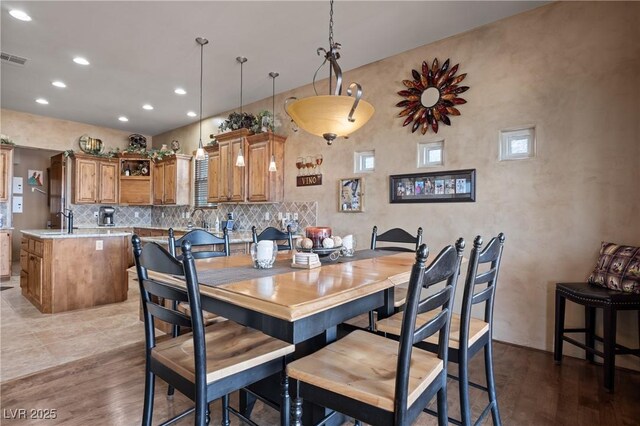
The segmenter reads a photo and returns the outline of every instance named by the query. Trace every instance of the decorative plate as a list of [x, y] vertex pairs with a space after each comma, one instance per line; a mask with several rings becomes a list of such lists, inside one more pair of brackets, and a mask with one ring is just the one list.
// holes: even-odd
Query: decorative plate
[[129, 136], [130, 146], [130, 147], [137, 148], [137, 149], [141, 148], [146, 149], [147, 145], [146, 137], [142, 135], [138, 134], [132, 134]]
[[92, 138], [85, 134], [79, 138], [79, 146], [81, 150], [85, 153], [90, 154], [99, 154], [103, 152], [104, 146], [103, 142], [99, 139]]
[[396, 104], [396, 106], [404, 109], [397, 116], [406, 117], [403, 123], [404, 127], [413, 122], [412, 133], [420, 128], [423, 135], [431, 128], [437, 134], [440, 122], [446, 125], [451, 125], [449, 115], [456, 116], [461, 114], [455, 106], [465, 104], [466, 100], [457, 96], [470, 88], [466, 86], [458, 86], [463, 81], [467, 74], [455, 75], [459, 67], [459, 63], [449, 69], [450, 60], [448, 58], [440, 68], [437, 57], [430, 66], [423, 60], [421, 73], [414, 69], [412, 73], [413, 80], [402, 80], [407, 89], [396, 93], [406, 99]]
[[180, 150], [180, 145], [178, 140], [173, 140], [171, 143], [171, 147], [174, 152], [175, 153]]

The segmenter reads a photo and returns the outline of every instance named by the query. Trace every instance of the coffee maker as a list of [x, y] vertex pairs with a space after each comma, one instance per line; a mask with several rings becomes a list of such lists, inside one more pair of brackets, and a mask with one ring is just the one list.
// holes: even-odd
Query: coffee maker
[[101, 206], [99, 210], [99, 221], [98, 226], [115, 226], [114, 218], [115, 208], [108, 206]]

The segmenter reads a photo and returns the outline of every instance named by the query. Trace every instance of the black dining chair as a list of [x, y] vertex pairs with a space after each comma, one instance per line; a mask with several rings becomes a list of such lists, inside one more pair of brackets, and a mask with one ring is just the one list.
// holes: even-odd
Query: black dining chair
[[278, 245], [278, 251], [287, 250], [292, 250], [293, 246], [293, 241], [291, 229], [290, 224], [287, 227], [287, 232], [280, 231], [276, 228], [272, 227], [268, 227], [263, 230], [260, 234], [258, 234], [255, 226], [252, 226], [252, 235], [253, 243], [256, 244], [260, 241], [264, 240], [279, 241], [284, 243]]
[[[288, 413], [289, 399], [286, 372], [286, 356], [294, 351], [295, 346], [269, 336], [254, 329], [229, 321], [220, 322], [205, 328], [202, 314], [198, 281], [191, 243], [187, 240], [182, 243], [182, 262], [156, 243], [148, 243], [143, 248], [139, 237], [135, 234], [132, 239], [134, 255], [143, 309], [145, 333], [145, 392], [142, 424], [147, 426], [152, 424], [155, 377], [159, 377], [195, 402], [195, 424], [204, 425], [209, 423], [209, 403], [217, 399], [222, 399], [222, 424], [229, 424], [229, 413], [245, 418], [228, 404], [230, 393], [277, 373], [282, 373], [281, 424], [288, 424]], [[192, 332], [161, 341], [156, 341], [154, 323], [156, 319], [183, 327], [190, 327]], [[188, 316], [155, 302], [152, 296], [189, 303], [192, 315]], [[151, 271], [185, 279], [186, 289], [160, 281], [149, 276]], [[190, 409], [172, 419], [169, 423], [185, 416], [194, 410]]]
[[[428, 250], [424, 244], [417, 250], [415, 263], [412, 268], [404, 320], [399, 342], [361, 330], [357, 330], [312, 354], [291, 362], [286, 369], [291, 380], [294, 397], [292, 407], [292, 421], [295, 426], [301, 425], [303, 399], [331, 409], [372, 425], [409, 425], [415, 420], [433, 397], [437, 395], [438, 425], [447, 425], [447, 353], [450, 317], [464, 244], [460, 238], [456, 245], [444, 248], [429, 266], [425, 266]], [[437, 355], [413, 346], [434, 333], [439, 333]], [[416, 316], [429, 312], [432, 317], [426, 322], [416, 326]], [[420, 300], [422, 288], [431, 288], [432, 294], [425, 300]], [[430, 287], [443, 281], [447, 283], [441, 288]]]
[[176, 247], [180, 247], [183, 241], [189, 241], [193, 247], [197, 247], [200, 249], [203, 247], [208, 247], [208, 250], [193, 251], [192, 253], [195, 259], [199, 259], [215, 257], [230, 256], [230, 248], [228, 232], [225, 228], [223, 231], [223, 237], [219, 237], [201, 229], [191, 230], [177, 239], [175, 237], [173, 228], [169, 228], [169, 252], [175, 257], [179, 259], [180, 255], [176, 253]]
[[[449, 361], [458, 364], [458, 377], [450, 376], [459, 382], [461, 421], [450, 419], [453, 423], [462, 425], [481, 424], [485, 417], [491, 412], [494, 425], [501, 425], [493, 371], [492, 328], [495, 295], [505, 238], [501, 232], [497, 237], [492, 238], [485, 248], [481, 250], [483, 242], [480, 236], [476, 236], [470, 257], [463, 294], [461, 314], [452, 313], [449, 343]], [[469, 360], [482, 349], [484, 349], [486, 387], [469, 381]], [[469, 386], [487, 391], [489, 402], [475, 422], [471, 418]], [[403, 312], [377, 322], [377, 331], [401, 337], [403, 317]], [[419, 342], [416, 346], [428, 351], [435, 352], [440, 349], [438, 343], [433, 337]], [[481, 320], [471, 316], [473, 306], [484, 303], [484, 315]], [[425, 319], [419, 315], [417, 320], [420, 325], [429, 317], [424, 313]], [[478, 272], [479, 267], [486, 269], [482, 272]]]
[[[381, 234], [378, 234], [378, 229], [375, 225], [372, 231], [370, 248], [373, 250], [383, 250], [403, 252], [415, 252], [422, 243], [423, 229], [419, 227], [415, 236], [400, 228], [393, 228]], [[407, 283], [399, 283], [394, 288], [394, 308], [397, 313], [405, 304], [407, 292]], [[375, 330], [375, 315], [374, 311], [369, 311], [369, 330]], [[388, 243], [399, 243], [412, 246], [409, 247], [403, 246], [394, 246], [378, 245], [379, 242]]]

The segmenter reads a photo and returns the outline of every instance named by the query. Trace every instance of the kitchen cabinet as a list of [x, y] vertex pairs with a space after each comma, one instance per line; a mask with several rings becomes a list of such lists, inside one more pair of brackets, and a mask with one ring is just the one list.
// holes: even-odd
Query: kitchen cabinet
[[119, 177], [120, 187], [120, 191], [119, 204], [128, 205], [153, 205], [153, 168], [150, 159], [124, 154], [120, 158], [120, 173]]
[[[284, 144], [286, 137], [274, 134], [271, 132], [266, 132], [257, 134], [247, 137], [246, 164], [247, 162], [247, 201], [252, 202], [279, 202], [283, 201], [284, 189]], [[277, 170], [271, 173], [268, 169], [273, 154]]]
[[220, 167], [220, 153], [217, 145], [213, 147], [207, 147], [208, 158], [207, 195], [207, 202], [212, 203], [217, 203], [220, 199], [219, 183]]
[[73, 160], [72, 201], [75, 204], [114, 204], [118, 203], [118, 182], [119, 167], [117, 159], [97, 157], [83, 154], [74, 154]]
[[153, 205], [189, 205], [191, 200], [191, 165], [192, 157], [187, 155], [175, 154], [155, 162], [153, 174]]
[[9, 199], [13, 161], [13, 145], [3, 144], [0, 147], [0, 202], [7, 202]]
[[3, 253], [0, 257], [0, 278], [10, 278], [11, 274], [12, 250], [12, 230], [0, 230], [0, 253]]
[[118, 234], [113, 233], [98, 236], [58, 235], [54, 238], [49, 238], [47, 233], [39, 237], [24, 234], [21, 241], [20, 262], [21, 267], [20, 284], [22, 295], [43, 313], [54, 313], [86, 308], [110, 303], [121, 302], [127, 299], [127, 281], [126, 277], [128, 240], [129, 236], [123, 233]]
[[[216, 146], [209, 149], [209, 156], [213, 152], [217, 152], [217, 165], [213, 164], [214, 172], [217, 176], [217, 180], [209, 179], [209, 183], [208, 202], [241, 202], [245, 201], [246, 173], [246, 167], [240, 167], [236, 166], [236, 159], [241, 148], [245, 156], [247, 152], [246, 147], [246, 137], [252, 134], [248, 129], [240, 129], [234, 131], [217, 135], [216, 139], [218, 142]], [[210, 174], [212, 164], [215, 160], [210, 160], [208, 164]]]

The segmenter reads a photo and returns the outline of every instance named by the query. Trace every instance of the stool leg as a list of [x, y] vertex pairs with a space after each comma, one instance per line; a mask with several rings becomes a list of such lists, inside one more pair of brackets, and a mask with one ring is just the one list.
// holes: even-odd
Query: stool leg
[[609, 306], [605, 306], [603, 310], [603, 321], [604, 367], [604, 386], [607, 391], [613, 392], [614, 388], [615, 364], [615, 350], [616, 336], [617, 310]]
[[461, 424], [465, 426], [468, 426], [472, 424], [469, 396], [469, 387], [468, 364], [469, 360], [468, 353], [463, 347], [459, 352], [458, 369], [459, 369], [458, 376], [459, 394], [460, 402]]
[[[595, 344], [595, 315], [596, 311], [595, 307], [586, 306], [585, 309], [585, 345], [589, 348], [593, 349]], [[594, 363], [594, 353], [587, 350], [585, 350], [585, 355], [587, 360]]]
[[495, 383], [493, 367], [493, 360], [492, 339], [490, 339], [485, 346], [484, 350], [485, 364], [485, 370], [488, 394], [491, 405], [491, 411], [494, 425], [498, 426], [502, 425], [499, 412], [497, 396], [496, 397]]
[[564, 324], [565, 310], [566, 300], [564, 296], [556, 290], [555, 315], [554, 349], [554, 360], [556, 364], [560, 364], [562, 359], [562, 348], [563, 342]]

